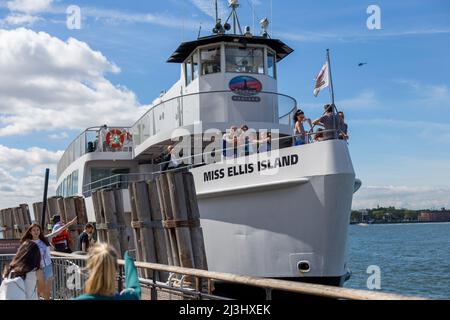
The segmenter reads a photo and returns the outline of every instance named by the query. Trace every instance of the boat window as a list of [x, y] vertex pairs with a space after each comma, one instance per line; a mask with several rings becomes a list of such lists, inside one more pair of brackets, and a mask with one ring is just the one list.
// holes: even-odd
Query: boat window
[[120, 187], [123, 183], [125, 179], [124, 175], [130, 174], [130, 169], [126, 168], [91, 168], [91, 190], [104, 187]]
[[264, 74], [264, 52], [262, 48], [236, 47], [230, 46], [226, 48], [226, 72], [248, 73], [259, 74]]
[[192, 62], [191, 57], [185, 64], [185, 69], [186, 81], [186, 85], [189, 85], [192, 81]]
[[221, 51], [220, 47], [216, 47], [214, 48], [203, 49], [200, 51], [201, 61], [202, 75], [206, 75], [210, 74], [219, 73], [221, 72]]
[[56, 193], [58, 196], [67, 197], [75, 196], [78, 192], [78, 170], [76, 170], [66, 177], [58, 187], [57, 189], [57, 193]]
[[192, 59], [192, 79], [194, 80], [198, 78], [199, 74], [199, 58], [198, 51], [197, 51], [193, 54]]
[[273, 51], [269, 50], [268, 50], [267, 54], [268, 62], [268, 75], [271, 77], [276, 78], [276, 55]]

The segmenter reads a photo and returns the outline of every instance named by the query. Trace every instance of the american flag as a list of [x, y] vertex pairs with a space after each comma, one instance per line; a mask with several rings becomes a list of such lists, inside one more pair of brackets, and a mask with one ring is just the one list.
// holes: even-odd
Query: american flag
[[320, 91], [325, 88], [329, 86], [329, 76], [328, 61], [322, 68], [315, 80], [314, 92], [314, 96], [317, 97]]

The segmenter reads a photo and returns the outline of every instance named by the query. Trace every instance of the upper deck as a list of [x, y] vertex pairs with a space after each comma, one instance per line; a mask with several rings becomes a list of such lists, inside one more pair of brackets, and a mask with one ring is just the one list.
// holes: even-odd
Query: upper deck
[[106, 153], [132, 153], [133, 150], [132, 137], [130, 133], [130, 128], [124, 127], [104, 127], [92, 127], [87, 129], [83, 132], [75, 139], [72, 142], [65, 151], [57, 166], [57, 177], [58, 179], [70, 165], [83, 156], [89, 153], [104, 153], [106, 158]]

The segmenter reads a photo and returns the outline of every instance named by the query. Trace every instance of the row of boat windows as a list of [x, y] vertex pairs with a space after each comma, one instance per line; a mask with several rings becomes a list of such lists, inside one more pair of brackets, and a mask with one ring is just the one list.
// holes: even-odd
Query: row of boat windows
[[[91, 184], [91, 188], [94, 189], [112, 185], [113, 184], [121, 183], [122, 175], [126, 175], [130, 173], [130, 168], [91, 168], [90, 177]], [[65, 178], [63, 182], [58, 186], [56, 193], [57, 196], [66, 197], [70, 197], [78, 195], [78, 185], [79, 171], [77, 170]]]
[[[265, 52], [263, 48], [240, 47], [232, 46], [225, 46], [226, 65], [225, 69], [227, 73], [243, 73], [258, 74], [262, 75], [266, 74], [266, 65]], [[186, 86], [200, 75], [205, 75], [219, 73], [223, 71], [221, 55], [221, 46], [197, 50], [185, 63]], [[276, 54], [272, 51], [267, 49], [267, 75], [276, 79]]]
[[70, 197], [74, 196], [78, 194], [78, 184], [79, 172], [80, 171], [76, 170], [64, 179], [62, 183], [58, 186], [56, 193], [57, 196], [66, 197]]

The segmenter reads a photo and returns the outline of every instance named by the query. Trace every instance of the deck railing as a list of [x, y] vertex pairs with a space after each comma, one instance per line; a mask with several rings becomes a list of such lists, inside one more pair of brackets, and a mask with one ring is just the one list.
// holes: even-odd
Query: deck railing
[[[73, 140], [64, 153], [57, 165], [57, 177], [59, 177], [64, 171], [67, 168], [74, 162], [85, 154], [97, 152], [132, 152], [133, 148], [132, 143], [132, 138], [129, 127], [119, 127], [107, 127], [106, 129], [102, 129], [102, 127], [92, 127], [87, 129], [83, 132], [74, 140]], [[105, 140], [108, 133], [113, 130], [118, 130], [124, 134], [123, 145], [117, 148], [112, 148], [106, 144]]]
[[[226, 115], [238, 112], [241, 107], [237, 103], [244, 100], [251, 105], [257, 105], [259, 110], [246, 120], [248, 122], [261, 122], [276, 123], [293, 127], [293, 116], [297, 109], [297, 101], [293, 98], [289, 96], [277, 93], [269, 92], [261, 92], [254, 96], [243, 97], [232, 91], [210, 91], [204, 92], [182, 95], [165, 100], [161, 100], [153, 105], [131, 128], [134, 139], [134, 147], [137, 147], [149, 138], [161, 132], [167, 131], [171, 131], [179, 127], [188, 126], [202, 121], [200, 114], [201, 110], [207, 110], [211, 114], [219, 114]], [[214, 119], [214, 116], [210, 122], [232, 122], [232, 119]], [[243, 100], [236, 101], [238, 98]]]
[[[147, 279], [140, 278], [143, 300], [176, 300], [180, 299], [191, 300], [226, 300], [231, 298], [214, 295], [214, 289], [215, 283], [219, 282], [258, 288], [266, 292], [265, 300], [272, 300], [272, 292], [287, 292], [309, 297], [318, 297], [332, 299], [357, 300], [426, 300], [422, 297], [416, 297], [373, 291], [361, 290], [313, 284], [246, 276], [224, 273], [141, 262], [135, 262], [136, 267], [141, 271], [148, 270], [153, 276]], [[55, 277], [53, 283], [52, 299], [68, 300], [75, 298], [82, 294], [87, 275], [84, 269], [86, 264], [87, 256], [61, 253], [52, 253], [53, 268]], [[117, 275], [117, 290], [122, 291], [124, 281], [124, 260], [118, 260], [119, 269]], [[170, 273], [169, 281], [162, 283], [157, 281], [155, 275], [160, 272]], [[0, 267], [2, 268], [12, 260], [13, 255], [0, 255]], [[79, 270], [79, 277], [75, 276]]]

